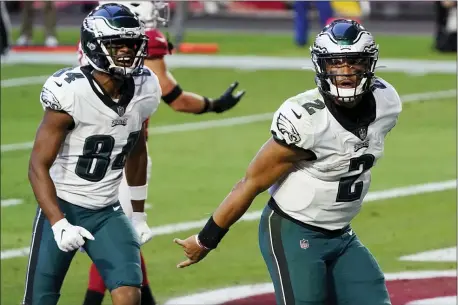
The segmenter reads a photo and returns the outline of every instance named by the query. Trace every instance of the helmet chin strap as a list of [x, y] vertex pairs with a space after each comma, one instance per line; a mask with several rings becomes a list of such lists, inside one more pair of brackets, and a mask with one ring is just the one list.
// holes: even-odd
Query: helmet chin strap
[[334, 97], [340, 103], [352, 103], [360, 96], [365, 93], [363, 89], [368, 79], [366, 77], [362, 78], [358, 86], [354, 88], [339, 88], [335, 85], [333, 83], [329, 77], [325, 80], [328, 84], [330, 89], [328, 93], [330, 95]]

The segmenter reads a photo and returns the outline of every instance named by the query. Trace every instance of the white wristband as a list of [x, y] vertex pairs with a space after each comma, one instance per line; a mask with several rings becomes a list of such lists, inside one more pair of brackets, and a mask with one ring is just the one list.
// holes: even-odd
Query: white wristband
[[130, 186], [130, 192], [131, 200], [145, 200], [147, 199], [148, 185], [149, 184], [146, 184], [142, 186]]

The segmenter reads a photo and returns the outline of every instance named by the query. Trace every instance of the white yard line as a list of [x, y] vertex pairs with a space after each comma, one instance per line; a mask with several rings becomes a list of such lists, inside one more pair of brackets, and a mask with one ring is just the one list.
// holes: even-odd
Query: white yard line
[[1, 207], [6, 207], [18, 205], [23, 203], [23, 200], [21, 199], [4, 199], [6, 200], [1, 200]]
[[45, 75], [41, 76], [37, 76], [27, 77], [15, 78], [3, 80], [1, 82], [1, 88], [7, 88], [23, 86], [30, 85], [43, 85], [49, 76], [43, 76]]
[[[241, 125], [271, 120], [274, 113], [262, 113], [264, 114], [249, 115], [223, 119], [209, 120], [200, 122], [176, 124], [153, 127], [149, 127], [149, 134], [166, 134], [178, 132], [182, 132], [223, 127]], [[401, 98], [404, 103], [409, 103], [432, 100], [430, 99], [437, 100], [456, 97], [456, 89], [452, 89], [448, 90], [438, 91], [420, 93], [403, 95]], [[24, 142], [22, 143], [18, 143], [1, 145], [1, 153], [6, 152], [32, 149], [33, 142]]]
[[[395, 198], [441, 191], [453, 189], [456, 189], [456, 179], [447, 181], [423, 184], [391, 189], [383, 191], [370, 192], [365, 199], [365, 203], [374, 201]], [[205, 225], [208, 219], [207, 218], [197, 221], [169, 224], [151, 228], [154, 236], [158, 236], [178, 233], [194, 229], [198, 229]], [[1, 252], [1, 260], [27, 256], [29, 252], [29, 247], [24, 248], [5, 250]], [[262, 210], [255, 211], [246, 213], [241, 219], [241, 221], [254, 221], [260, 218]]]
[[409, 255], [406, 255], [399, 258], [399, 260], [404, 261], [428, 262], [457, 262], [457, 246], [454, 247], [446, 248], [426, 251]]

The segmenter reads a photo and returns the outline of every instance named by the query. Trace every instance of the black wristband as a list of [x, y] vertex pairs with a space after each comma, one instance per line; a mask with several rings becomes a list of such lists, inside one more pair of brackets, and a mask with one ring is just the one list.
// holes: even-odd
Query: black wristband
[[174, 101], [181, 95], [183, 91], [179, 85], [177, 84], [167, 95], [163, 96], [162, 95], [162, 99], [166, 104], [170, 104]]
[[211, 249], [215, 249], [219, 243], [225, 235], [229, 230], [230, 229], [225, 229], [218, 226], [214, 221], [212, 216], [207, 222], [203, 229], [202, 229], [198, 235], [198, 238], [201, 244], [205, 247]]
[[211, 111], [211, 102], [209, 98], [205, 97], [203, 97], [204, 99], [204, 108], [199, 112], [195, 114], [201, 114]]

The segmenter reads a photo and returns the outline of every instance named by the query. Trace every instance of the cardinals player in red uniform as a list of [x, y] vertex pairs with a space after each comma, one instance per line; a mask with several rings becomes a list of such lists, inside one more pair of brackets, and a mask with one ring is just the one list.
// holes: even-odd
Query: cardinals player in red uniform
[[[99, 1], [99, 4], [116, 3], [126, 6], [144, 22], [147, 29], [146, 34], [149, 38], [148, 45], [148, 55], [143, 64], [153, 71], [158, 77], [162, 91], [162, 100], [176, 111], [200, 114], [211, 112], [221, 113], [234, 107], [246, 92], [240, 91], [234, 95], [234, 91], [238, 84], [237, 82], [232, 83], [219, 98], [213, 99], [183, 90], [173, 76], [167, 69], [164, 56], [172, 52], [173, 46], [163, 34], [156, 28], [158, 25], [165, 26], [168, 21], [169, 12], [168, 3], [161, 1], [143, 1], [135, 2], [113, 1]], [[131, 218], [133, 226], [141, 238], [151, 238], [151, 232], [149, 228], [139, 225], [146, 216], [146, 213], [136, 213], [132, 211], [130, 190], [124, 178], [119, 189], [119, 200], [126, 215]], [[83, 305], [101, 305], [103, 300], [106, 288], [102, 278], [93, 263], [90, 270], [88, 287]], [[150, 288], [143, 256], [141, 258], [143, 277], [141, 305], [152, 305], [156, 304]], [[81, 66], [88, 63], [79, 43], [78, 50], [78, 59]], [[151, 170], [151, 162], [148, 158], [148, 180]]]

